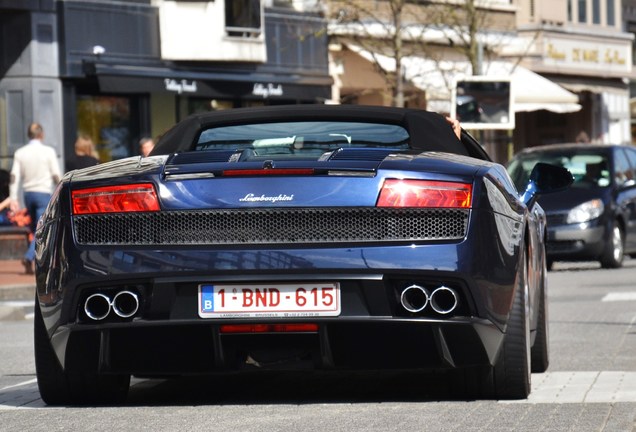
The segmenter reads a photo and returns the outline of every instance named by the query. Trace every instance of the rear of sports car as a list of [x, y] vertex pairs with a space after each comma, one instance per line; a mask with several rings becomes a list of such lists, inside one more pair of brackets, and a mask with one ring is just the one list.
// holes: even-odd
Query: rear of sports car
[[499, 357], [523, 259], [523, 210], [502, 182], [502, 168], [486, 161], [440, 153], [384, 148], [342, 148], [313, 157], [279, 156], [269, 144], [249, 147], [262, 153], [242, 160], [246, 151], [207, 149], [146, 158], [133, 158], [67, 174], [61, 183], [38, 230], [38, 306], [36, 310], [36, 361], [42, 396], [49, 403], [121, 400], [131, 375], [150, 376], [221, 373], [275, 369], [342, 370], [420, 370], [489, 369]]

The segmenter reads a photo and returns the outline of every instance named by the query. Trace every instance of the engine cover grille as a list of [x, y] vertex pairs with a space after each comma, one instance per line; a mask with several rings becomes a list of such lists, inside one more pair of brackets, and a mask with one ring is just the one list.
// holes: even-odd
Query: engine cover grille
[[73, 223], [77, 244], [88, 245], [240, 245], [266, 244], [333, 243], [404, 241], [429, 240], [458, 240], [464, 237], [467, 229], [469, 210], [461, 209], [329, 208], [289, 208], [259, 209], [226, 209], [137, 213], [121, 213], [74, 216]]

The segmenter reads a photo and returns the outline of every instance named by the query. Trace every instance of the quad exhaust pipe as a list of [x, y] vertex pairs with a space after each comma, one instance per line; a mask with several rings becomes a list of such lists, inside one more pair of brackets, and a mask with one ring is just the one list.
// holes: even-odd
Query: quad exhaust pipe
[[455, 310], [458, 305], [458, 296], [454, 290], [445, 286], [441, 286], [436, 289], [432, 292], [430, 303], [433, 310], [438, 313], [443, 315], [448, 314]]
[[117, 293], [112, 299], [108, 296], [102, 293], [91, 294], [86, 300], [84, 304], [84, 311], [87, 317], [95, 321], [100, 321], [108, 317], [111, 311], [121, 318], [129, 318], [135, 315], [139, 308], [139, 299], [137, 294], [131, 291], [125, 290]]
[[400, 299], [402, 307], [409, 312], [414, 313], [422, 312], [429, 304], [432, 310], [439, 314], [444, 315], [451, 313], [457, 308], [459, 302], [457, 293], [451, 288], [442, 285], [435, 289], [431, 293], [425, 288], [415, 284], [409, 286], [403, 290]]
[[404, 309], [410, 312], [415, 313], [422, 311], [428, 305], [430, 298], [427, 290], [419, 285], [411, 285], [406, 288], [402, 291], [401, 298], [401, 303]]

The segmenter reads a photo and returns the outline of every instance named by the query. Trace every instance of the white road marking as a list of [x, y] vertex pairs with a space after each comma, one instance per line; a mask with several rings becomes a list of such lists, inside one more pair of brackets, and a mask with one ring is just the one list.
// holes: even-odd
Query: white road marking
[[611, 292], [607, 294], [602, 298], [602, 302], [606, 302], [629, 301], [636, 301], [636, 292]]
[[13, 307], [30, 307], [34, 306], [34, 302], [32, 301], [19, 300], [15, 301], [0, 301], [0, 306]]
[[8, 389], [24, 386], [29, 385], [35, 383], [37, 383], [37, 378], [36, 380], [35, 378], [30, 380], [15, 384], [1, 388], [0, 387], [0, 391], [4, 391]]

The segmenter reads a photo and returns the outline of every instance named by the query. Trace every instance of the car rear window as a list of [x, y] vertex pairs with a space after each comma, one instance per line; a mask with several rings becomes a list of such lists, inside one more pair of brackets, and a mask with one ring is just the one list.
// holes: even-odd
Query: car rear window
[[403, 149], [409, 149], [409, 133], [402, 127], [397, 125], [376, 123], [320, 121], [310, 122], [284, 122], [251, 124], [216, 127], [202, 132], [195, 147], [195, 151], [216, 150], [244, 150], [248, 149], [261, 155], [274, 154], [297, 154], [302, 155], [321, 154], [327, 151], [345, 147], [364, 147]]

